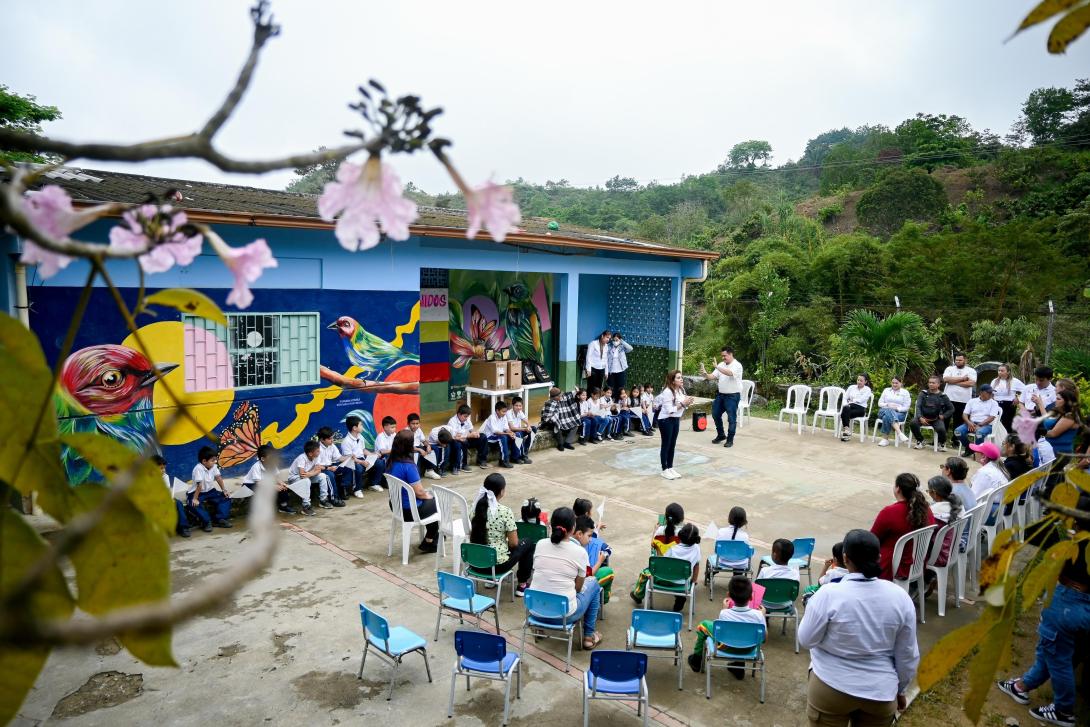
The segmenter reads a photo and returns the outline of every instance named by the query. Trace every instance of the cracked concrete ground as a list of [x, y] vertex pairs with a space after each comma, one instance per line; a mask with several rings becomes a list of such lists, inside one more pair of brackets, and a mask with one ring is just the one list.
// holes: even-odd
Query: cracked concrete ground
[[[75, 725], [218, 724], [336, 725], [368, 718], [424, 725], [445, 725], [456, 620], [444, 618], [438, 642], [431, 640], [435, 625], [436, 557], [413, 550], [408, 567], [400, 564], [400, 544], [386, 557], [391, 522], [384, 495], [369, 492], [343, 509], [320, 511], [316, 518], [287, 517], [275, 563], [264, 575], [248, 583], [216, 614], [196, 618], [177, 629], [173, 643], [178, 669], [150, 668], [108, 642], [95, 649], [64, 649], [53, 653], [15, 724], [58, 722]], [[646, 560], [648, 539], [665, 504], [675, 500], [685, 507], [688, 519], [702, 526], [713, 520], [723, 526], [730, 506], [745, 506], [759, 557], [776, 537], [816, 537], [816, 559], [824, 559], [849, 528], [869, 527], [879, 509], [892, 501], [892, 482], [897, 473], [911, 470], [924, 479], [937, 471], [942, 457], [932, 452], [836, 441], [830, 434], [801, 435], [763, 419], [744, 426], [732, 450], [709, 444], [713, 434], [682, 430], [675, 463], [684, 478], [669, 482], [658, 477], [658, 439], [644, 437], [583, 447], [562, 454], [551, 449], [534, 453], [534, 464], [503, 471], [509, 484], [504, 502], [516, 509], [526, 497], [538, 497], [548, 511], [584, 496], [606, 504], [604, 536], [614, 549], [614, 599], [606, 606], [602, 648], [622, 648], [633, 604], [626, 594]], [[685, 667], [683, 691], [678, 691], [672, 662], [653, 658], [648, 674], [653, 721], [666, 724], [804, 725], [807, 653], [793, 654], [793, 637], [774, 628], [767, 643], [767, 702], [760, 705], [754, 680], [737, 681], [719, 670], [713, 676], [713, 699], [705, 699], [704, 678]], [[526, 658], [521, 699], [513, 702], [511, 724], [577, 724], [581, 718], [581, 673], [590, 655], [575, 648], [572, 673], [563, 673], [563, 643], [542, 641]], [[399, 673], [392, 702], [385, 699], [389, 668], [370, 656], [362, 680], [356, 678], [362, 647], [358, 605], [361, 600], [426, 638], [434, 684], [428, 684], [420, 657], [409, 656]], [[237, 528], [172, 542], [173, 590], [183, 592], [228, 563], [247, 534]], [[456, 691], [454, 724], [500, 724], [503, 691], [494, 683], [476, 681], [468, 694], [462, 682]], [[932, 598], [918, 636], [924, 652], [943, 634], [975, 617], [979, 606], [948, 604], [946, 618], [939, 618]], [[516, 646], [524, 611], [505, 589], [500, 605], [501, 627]], [[623, 704], [592, 703], [592, 719], [639, 725], [634, 709]], [[712, 602], [703, 586], [697, 588], [696, 620], [716, 617], [725, 586], [721, 580]], [[485, 471], [477, 470], [442, 482], [472, 500]], [[139, 685], [118, 696], [94, 691], [119, 680]], [[695, 632], [683, 632], [685, 650], [691, 650]]]

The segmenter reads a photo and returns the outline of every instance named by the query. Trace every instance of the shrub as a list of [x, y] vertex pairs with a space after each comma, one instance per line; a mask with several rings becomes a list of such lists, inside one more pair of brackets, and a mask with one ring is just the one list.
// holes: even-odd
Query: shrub
[[824, 224], [830, 222], [843, 213], [843, 207], [839, 204], [832, 204], [823, 207], [818, 210], [817, 215], [818, 219]]
[[857, 214], [861, 223], [875, 233], [888, 235], [899, 229], [909, 220], [928, 222], [935, 221], [948, 205], [943, 185], [920, 168], [892, 170], [860, 197], [857, 207]]

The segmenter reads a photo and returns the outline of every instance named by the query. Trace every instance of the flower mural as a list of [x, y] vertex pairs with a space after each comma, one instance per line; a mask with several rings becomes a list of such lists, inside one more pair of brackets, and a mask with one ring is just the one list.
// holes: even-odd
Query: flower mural
[[499, 320], [488, 320], [478, 307], [469, 303], [470, 316], [468, 329], [465, 326], [460, 307], [456, 301], [452, 301], [452, 307], [458, 307], [457, 317], [464, 324], [457, 328], [452, 327], [450, 334], [451, 351], [456, 357], [452, 365], [456, 368], [464, 368], [471, 359], [484, 359], [486, 349], [500, 350], [505, 342], [506, 334], [503, 328], [499, 327]]

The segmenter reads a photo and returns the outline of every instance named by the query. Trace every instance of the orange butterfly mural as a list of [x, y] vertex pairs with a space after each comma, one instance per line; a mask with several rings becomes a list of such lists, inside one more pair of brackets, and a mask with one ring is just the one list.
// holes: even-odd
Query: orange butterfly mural
[[256, 404], [247, 401], [241, 403], [236, 409], [233, 415], [233, 422], [220, 433], [219, 458], [219, 467], [225, 468], [241, 464], [245, 462], [256, 454], [257, 449], [261, 444], [261, 432], [259, 420], [259, 411]]

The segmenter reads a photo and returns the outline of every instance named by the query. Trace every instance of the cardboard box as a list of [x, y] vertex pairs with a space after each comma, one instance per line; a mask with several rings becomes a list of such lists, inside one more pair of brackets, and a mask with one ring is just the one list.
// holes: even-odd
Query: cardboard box
[[477, 388], [496, 389], [507, 388], [508, 370], [508, 361], [489, 361], [473, 359], [469, 362], [470, 366], [469, 386]]
[[522, 362], [519, 360], [511, 360], [507, 362], [507, 389], [519, 389], [523, 387], [522, 368]]

